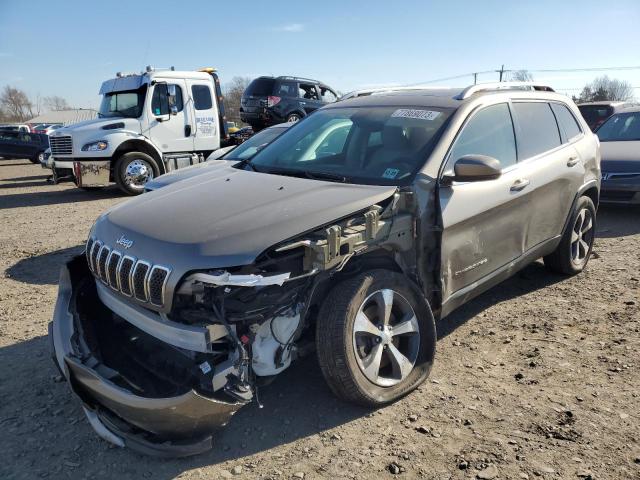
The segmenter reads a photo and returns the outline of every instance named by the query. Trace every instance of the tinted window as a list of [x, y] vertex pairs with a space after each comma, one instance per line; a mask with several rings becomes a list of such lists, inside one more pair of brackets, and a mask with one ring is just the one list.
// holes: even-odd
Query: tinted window
[[282, 97], [297, 97], [297, 84], [290, 82], [281, 82], [277, 87], [275, 91], [274, 90], [274, 95]]
[[192, 85], [192, 93], [194, 101], [194, 108], [197, 110], [206, 110], [212, 108], [212, 101], [211, 92], [209, 86], [205, 85]]
[[519, 159], [522, 160], [532, 157], [557, 147], [561, 145], [561, 141], [557, 123], [549, 104], [541, 102], [515, 102], [513, 108], [519, 125], [518, 146]]
[[[156, 85], [153, 92], [152, 101], [152, 111], [154, 115], [169, 115], [168, 91], [167, 84], [161, 84]], [[183, 110], [183, 98], [181, 86], [175, 85], [176, 89], [176, 106], [179, 112]]]
[[473, 154], [490, 156], [500, 161], [502, 167], [505, 168], [516, 163], [516, 148], [513, 124], [508, 105], [504, 103], [487, 107], [475, 114], [463, 128], [454, 145], [450, 157], [453, 162], [465, 155]]
[[251, 96], [267, 96], [272, 94], [274, 88], [275, 80], [267, 78], [259, 78], [252, 81], [249, 85], [244, 92], [244, 95]]
[[620, 113], [612, 116], [598, 129], [597, 134], [600, 140], [604, 142], [609, 141], [636, 141], [640, 140], [640, 112], [630, 112], [628, 113]]
[[552, 103], [551, 105], [561, 130], [564, 134], [563, 141], [569, 141], [578, 136], [582, 133], [580, 128], [575, 118], [568, 108], [564, 105]]

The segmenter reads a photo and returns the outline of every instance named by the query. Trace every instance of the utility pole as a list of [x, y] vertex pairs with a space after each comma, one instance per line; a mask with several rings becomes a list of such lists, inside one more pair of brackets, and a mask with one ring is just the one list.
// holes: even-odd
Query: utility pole
[[478, 84], [477, 83], [477, 77], [478, 73], [473, 73], [474, 79], [474, 85]]
[[504, 65], [503, 63], [500, 70], [496, 70], [497, 73], [499, 73], [499, 81], [502, 82], [503, 80], [503, 75], [505, 71], [504, 69]]

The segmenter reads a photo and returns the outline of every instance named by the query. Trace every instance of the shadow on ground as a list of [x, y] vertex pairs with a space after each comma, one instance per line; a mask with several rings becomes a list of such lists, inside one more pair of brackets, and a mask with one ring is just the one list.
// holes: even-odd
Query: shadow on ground
[[84, 245], [76, 246], [21, 259], [16, 263], [5, 271], [5, 275], [9, 278], [22, 282], [30, 284], [43, 285], [47, 284], [50, 285], [58, 283], [60, 268], [69, 260], [74, 256], [79, 255], [84, 250]]
[[[37, 206], [63, 204], [123, 197], [123, 193], [113, 186], [102, 189], [87, 191], [78, 188], [61, 190], [32, 192], [15, 194], [0, 195], [0, 210], [5, 209]], [[24, 184], [15, 184], [18, 186], [28, 186]], [[37, 185], [43, 185], [39, 181]]]
[[598, 210], [596, 236], [602, 238], [610, 238], [621, 237], [640, 234], [640, 206], [600, 206]]

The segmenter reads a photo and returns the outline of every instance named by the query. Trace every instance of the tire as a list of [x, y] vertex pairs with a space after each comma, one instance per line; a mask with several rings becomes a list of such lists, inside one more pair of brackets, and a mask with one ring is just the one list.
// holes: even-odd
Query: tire
[[117, 161], [115, 165], [113, 174], [117, 185], [123, 192], [129, 195], [137, 195], [144, 192], [144, 186], [146, 183], [159, 175], [159, 168], [156, 161], [150, 155], [140, 152], [130, 152], [121, 156]]
[[302, 117], [300, 114], [296, 113], [292, 113], [287, 116], [286, 121], [288, 123], [294, 123], [299, 121], [303, 118]]
[[41, 164], [41, 161], [44, 160], [44, 152], [40, 152], [33, 157], [28, 160], [32, 161], [30, 162], [36, 164]]
[[[316, 346], [320, 368], [328, 385], [335, 395], [344, 400], [369, 407], [378, 407], [394, 401], [411, 392], [428, 377], [434, 360], [436, 343], [436, 328], [431, 309], [418, 291], [413, 288], [405, 276], [388, 270], [371, 270], [338, 283], [327, 296], [320, 310], [316, 327]], [[363, 313], [375, 324], [382, 323], [383, 315], [375, 316], [383, 311], [377, 307], [385, 303], [389, 290], [394, 293], [388, 325], [397, 327], [399, 323], [410, 324], [414, 332], [393, 336], [393, 330], [384, 330], [378, 335], [381, 329], [360, 320]], [[408, 368], [413, 359], [413, 367], [404, 371], [398, 366], [401, 362], [392, 362], [392, 358], [398, 350], [410, 361], [404, 365]], [[408, 318], [411, 314], [408, 307], [414, 312], [414, 322], [400, 322], [397, 318]], [[378, 355], [379, 361], [377, 368], [367, 360], [375, 359], [381, 345], [384, 350]], [[356, 335], [354, 329], [361, 331]]]
[[596, 210], [593, 202], [588, 196], [582, 196], [578, 200], [572, 214], [567, 228], [556, 250], [549, 255], [544, 257], [544, 264], [551, 271], [567, 275], [575, 275], [579, 273], [586, 267], [592, 251], [595, 236], [596, 222]]

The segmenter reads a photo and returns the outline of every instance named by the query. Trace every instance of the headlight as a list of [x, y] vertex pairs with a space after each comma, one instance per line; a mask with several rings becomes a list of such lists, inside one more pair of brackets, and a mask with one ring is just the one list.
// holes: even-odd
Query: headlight
[[89, 143], [84, 145], [81, 150], [84, 151], [102, 151], [108, 148], [108, 142], [104, 141], [98, 141], [96, 142]]

